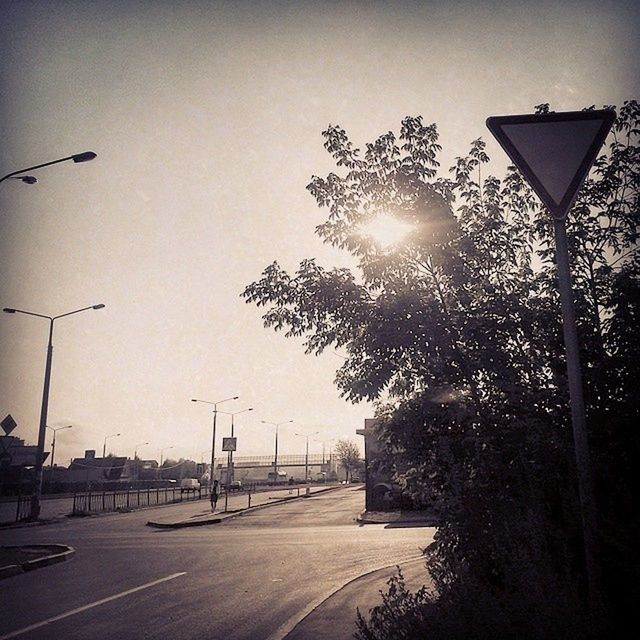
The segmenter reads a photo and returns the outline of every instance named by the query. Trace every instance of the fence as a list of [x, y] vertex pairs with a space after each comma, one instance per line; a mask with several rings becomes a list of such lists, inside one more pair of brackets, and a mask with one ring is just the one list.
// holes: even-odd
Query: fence
[[73, 496], [72, 515], [96, 512], [115, 511], [180, 502], [187, 500], [198, 500], [208, 496], [209, 492], [201, 488], [194, 491], [184, 491], [179, 488], [160, 488], [150, 489], [127, 490], [77, 493]]
[[22, 496], [22, 495], [18, 497], [16, 503], [16, 522], [24, 521], [25, 520], [29, 520], [31, 515], [31, 495]]
[[[177, 487], [159, 487], [161, 488], [130, 489], [78, 492], [73, 494], [72, 515], [81, 515], [91, 513], [124, 511], [147, 507], [208, 499], [209, 491], [207, 487], [194, 491], [184, 491]], [[287, 484], [269, 485], [252, 484], [239, 487], [223, 487], [217, 504], [226, 511], [229, 498], [243, 495], [247, 498], [246, 506], [250, 507], [256, 503], [257, 493], [285, 491], [299, 497], [301, 493], [301, 488], [309, 490], [307, 486], [291, 485]], [[1, 524], [9, 524], [15, 517], [15, 522], [30, 520], [32, 495], [23, 495], [12, 501], [2, 503], [4, 519]], [[51, 498], [52, 502], [68, 503], [72, 496], [60, 498]]]

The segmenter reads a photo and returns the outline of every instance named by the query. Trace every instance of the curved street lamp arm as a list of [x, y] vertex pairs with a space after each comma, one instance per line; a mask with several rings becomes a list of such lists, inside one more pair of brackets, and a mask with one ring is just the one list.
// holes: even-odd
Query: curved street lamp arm
[[92, 305], [87, 307], [62, 314], [54, 317], [46, 315], [28, 311], [20, 309], [10, 308], [4, 308], [2, 312], [9, 313], [18, 313], [44, 318], [49, 320], [52, 322], [56, 319], [91, 309], [101, 309], [106, 306], [103, 304], [98, 304], [96, 305]]
[[10, 173], [0, 178], [0, 182], [17, 175], [23, 173], [44, 167], [70, 160], [72, 160], [77, 163], [91, 160], [96, 157], [95, 153], [89, 151], [78, 154], [74, 154], [63, 158], [18, 170]]
[[3, 312], [8, 313], [19, 313], [43, 318], [52, 320], [54, 319], [50, 316], [24, 310], [12, 308], [3, 308]]
[[214, 405], [215, 406], [224, 402], [226, 402], [230, 400], [234, 400], [239, 398], [239, 396], [236, 396], [228, 398], [221, 400], [214, 402], [206, 400], [196, 399], [191, 399], [192, 402], [200, 402]]
[[105, 307], [105, 305], [101, 303], [99, 304], [93, 305], [62, 314], [51, 318], [53, 320], [74, 314], [82, 312], [86, 310], [95, 309], [101, 309]]

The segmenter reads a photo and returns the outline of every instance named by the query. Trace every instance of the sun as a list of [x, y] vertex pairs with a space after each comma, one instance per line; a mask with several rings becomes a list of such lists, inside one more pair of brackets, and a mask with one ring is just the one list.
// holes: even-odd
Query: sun
[[371, 239], [383, 249], [388, 249], [402, 242], [413, 229], [412, 225], [401, 221], [394, 217], [388, 214], [381, 214], [364, 225], [360, 229], [360, 234]]

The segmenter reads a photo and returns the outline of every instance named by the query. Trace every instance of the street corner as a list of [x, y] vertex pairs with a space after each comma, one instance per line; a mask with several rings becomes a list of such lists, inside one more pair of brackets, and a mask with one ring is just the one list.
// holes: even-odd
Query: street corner
[[384, 524], [390, 526], [424, 526], [433, 527], [437, 526], [437, 518], [431, 511], [374, 511], [365, 509], [356, 516], [356, 521], [360, 524]]
[[70, 546], [58, 544], [51, 544], [47, 545], [38, 545], [4, 546], [0, 547], [0, 579], [8, 578], [18, 574], [37, 569], [46, 566], [69, 560], [75, 554], [75, 550]]
[[174, 529], [192, 527], [203, 526], [211, 524], [219, 524], [224, 518], [222, 514], [220, 515], [197, 516], [185, 519], [176, 520], [148, 521], [145, 525], [153, 528], [164, 529]]

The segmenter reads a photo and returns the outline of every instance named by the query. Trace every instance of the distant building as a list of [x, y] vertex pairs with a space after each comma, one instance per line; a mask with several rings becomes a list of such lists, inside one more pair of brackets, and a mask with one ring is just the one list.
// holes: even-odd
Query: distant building
[[132, 479], [134, 475], [132, 472], [132, 461], [124, 457], [110, 456], [104, 458], [86, 457], [73, 459], [68, 469], [68, 482], [86, 482], [99, 483], [123, 481]]
[[380, 452], [380, 445], [376, 430], [377, 419], [365, 419], [364, 429], [355, 430], [357, 434], [364, 436], [365, 462], [365, 507], [367, 511], [387, 511], [396, 510], [401, 508], [399, 489], [393, 482], [390, 474], [373, 470], [373, 463]]
[[[25, 445], [24, 440], [17, 437], [8, 435], [0, 437], [0, 468], [34, 466], [36, 462], [37, 445]], [[45, 459], [49, 456], [48, 452], [45, 452]]]
[[[37, 445], [25, 445], [23, 439], [10, 435], [0, 436], [0, 493], [7, 495], [12, 495], [29, 491], [32, 485], [35, 474], [34, 468], [36, 463]], [[48, 456], [48, 452], [44, 453], [45, 460]]]

